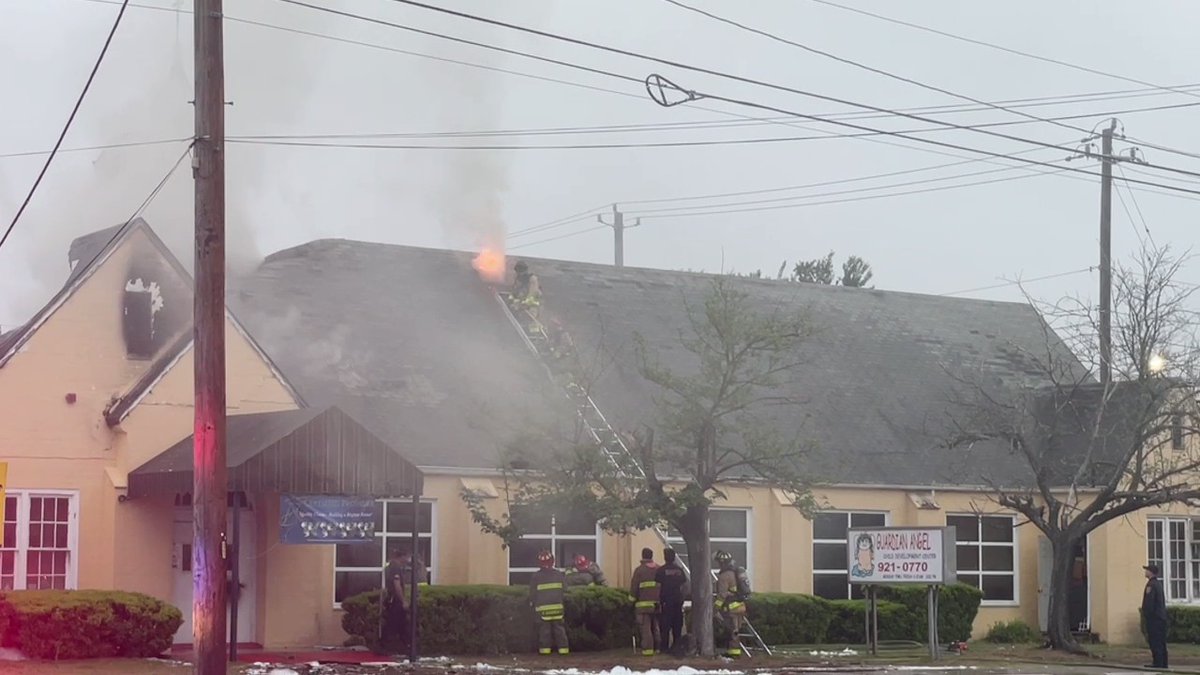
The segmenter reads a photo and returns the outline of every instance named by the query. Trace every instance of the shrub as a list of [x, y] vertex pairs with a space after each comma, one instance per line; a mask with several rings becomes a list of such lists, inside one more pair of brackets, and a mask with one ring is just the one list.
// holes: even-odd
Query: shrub
[[182, 623], [182, 614], [177, 608], [147, 595], [116, 591], [73, 591], [39, 590], [11, 592], [5, 595], [0, 616], [3, 646], [18, 648], [29, 657], [45, 659], [74, 659], [108, 657], [156, 657], [170, 648], [174, 634]]
[[832, 616], [828, 602], [811, 596], [780, 593], [761, 593], [752, 595], [748, 602], [748, 616], [766, 644], [814, 644], [824, 641], [831, 622]]
[[[939, 597], [938, 626], [939, 638], [942, 643], [970, 640], [973, 626], [983, 595], [979, 589], [963, 584], [957, 584], [942, 587]], [[927, 592], [925, 588], [916, 586], [880, 587], [879, 598], [883, 600], [899, 603], [909, 608], [915, 616], [920, 628], [916, 636], [908, 639], [925, 642], [927, 629]]]
[[[1168, 606], [1168, 641], [1175, 643], [1190, 643], [1195, 644], [1200, 643], [1200, 608], [1180, 606]], [[1146, 634], [1143, 619], [1142, 624], [1142, 635]]]
[[989, 630], [985, 637], [985, 641], [1001, 644], [1022, 644], [1035, 643], [1041, 641], [1041, 633], [1024, 621], [1018, 620], [996, 623]]
[[[527, 601], [527, 588], [502, 586], [431, 586], [421, 589], [419, 616], [422, 649], [433, 653], [490, 654], [525, 652], [534, 648], [536, 619]], [[749, 597], [747, 615], [767, 644], [864, 644], [865, 601], [830, 601], [801, 594], [759, 593]], [[604, 587], [582, 587], [567, 590], [565, 604], [565, 623], [573, 651], [595, 651], [628, 647], [634, 630], [632, 599], [624, 590]], [[879, 619], [881, 641], [926, 641], [926, 597], [924, 588], [880, 588]], [[968, 639], [983, 594], [971, 587], [953, 586], [942, 589], [940, 608], [940, 636], [943, 642]], [[343, 600], [342, 628], [351, 636], [348, 642], [378, 649], [379, 591], [372, 591]], [[718, 636], [725, 631], [718, 625]]]
[[[923, 615], [919, 617], [908, 607], [897, 603], [882, 600], [878, 603], [877, 612], [879, 624], [879, 640], [884, 641], [923, 641], [927, 630]], [[863, 600], [843, 601], [830, 602], [832, 620], [824, 642], [835, 644], [866, 644], [865, 625], [867, 603]]]
[[[532, 650], [536, 637], [536, 617], [528, 603], [528, 590], [522, 587], [477, 585], [473, 586], [430, 586], [422, 588], [419, 600], [418, 617], [422, 650], [434, 653], [491, 654], [522, 652]], [[565, 602], [565, 621], [572, 650], [593, 651], [627, 646], [633, 633], [633, 599], [623, 590], [604, 587], [584, 587], [567, 590]], [[379, 613], [379, 591], [371, 591], [343, 600], [342, 626], [355, 642], [364, 643], [373, 649], [381, 649], [378, 639]]]

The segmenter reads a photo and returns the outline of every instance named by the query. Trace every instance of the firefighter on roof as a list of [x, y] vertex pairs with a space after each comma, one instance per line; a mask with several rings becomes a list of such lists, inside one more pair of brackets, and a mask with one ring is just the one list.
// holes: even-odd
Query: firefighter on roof
[[565, 576], [563, 572], [554, 568], [554, 555], [549, 551], [543, 550], [538, 555], [539, 570], [532, 575], [530, 583], [530, 602], [537, 615], [537, 624], [539, 655], [549, 655], [556, 650], [558, 654], [565, 655], [570, 653], [564, 622], [564, 596]]
[[715, 559], [719, 566], [719, 570], [716, 582], [716, 607], [729, 634], [726, 652], [727, 656], [741, 656], [742, 650], [739, 636], [746, 611], [745, 603], [750, 593], [750, 583], [745, 569], [736, 565], [731, 554], [725, 551], [717, 551]]
[[596, 563], [589, 560], [585, 555], [578, 554], [573, 558], [574, 568], [567, 573], [567, 582], [569, 586], [606, 586], [607, 582], [602, 570]]
[[523, 309], [536, 321], [541, 301], [541, 292], [538, 277], [530, 272], [527, 264], [523, 261], [518, 261], [514, 267], [516, 276], [511, 294], [512, 301], [518, 308]]

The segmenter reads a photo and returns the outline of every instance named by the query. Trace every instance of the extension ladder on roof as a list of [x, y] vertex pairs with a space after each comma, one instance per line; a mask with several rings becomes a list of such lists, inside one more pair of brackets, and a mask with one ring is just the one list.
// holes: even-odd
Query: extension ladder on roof
[[[646, 474], [620, 435], [611, 425], [587, 392], [571, 381], [566, 387], [566, 396], [574, 403], [584, 431], [598, 447], [622, 478], [645, 478]], [[545, 357], [550, 340], [542, 323], [528, 311], [520, 311], [525, 323], [514, 313], [508, 302], [510, 294], [497, 292], [496, 297], [505, 315], [521, 335], [527, 347], [538, 359], [552, 381], [559, 382]], [[741, 633], [737, 636], [741, 647], [748, 656], [753, 656], [747, 641], [768, 656], [771, 652], [749, 619], [743, 619]], [[668, 534], [661, 526], [653, 530], [665, 547], [670, 545]], [[686, 565], [679, 561], [682, 567], [691, 574]], [[714, 572], [710, 572], [715, 580], [718, 575]]]

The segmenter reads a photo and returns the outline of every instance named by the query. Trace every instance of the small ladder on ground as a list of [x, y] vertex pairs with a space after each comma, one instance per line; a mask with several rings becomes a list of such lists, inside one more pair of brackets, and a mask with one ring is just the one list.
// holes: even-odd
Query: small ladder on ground
[[[644, 470], [621, 436], [611, 425], [587, 392], [572, 380], [565, 387], [565, 394], [575, 405], [583, 430], [599, 448], [621, 478], [646, 478]], [[519, 310], [520, 318], [509, 305], [510, 294], [497, 292], [496, 297], [505, 315], [521, 335], [526, 346], [537, 358], [552, 381], [559, 382], [546, 358], [550, 345], [550, 339], [543, 324], [531, 312]], [[748, 656], [753, 657], [751, 646], [768, 656], [772, 653], [748, 618], [742, 621], [742, 628], [737, 638], [744, 653]], [[667, 531], [660, 527], [655, 527], [654, 532], [665, 547], [670, 545]], [[690, 574], [687, 566], [680, 561], [680, 565]], [[715, 580], [718, 575], [714, 572], [710, 572]]]

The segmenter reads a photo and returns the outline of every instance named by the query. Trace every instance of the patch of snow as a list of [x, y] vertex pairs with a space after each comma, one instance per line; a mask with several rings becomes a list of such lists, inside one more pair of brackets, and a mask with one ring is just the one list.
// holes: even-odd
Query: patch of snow
[[22, 661], [27, 659], [18, 649], [4, 648], [0, 648], [0, 661]]
[[687, 666], [667, 670], [659, 669], [650, 669], [642, 671], [637, 671], [621, 666], [616, 666], [610, 670], [592, 671], [582, 671], [576, 668], [547, 670], [542, 672], [546, 675], [745, 675], [745, 671], [720, 669], [712, 670], [701, 670]]
[[301, 675], [298, 671], [288, 668], [273, 668], [272, 670], [268, 671], [266, 675]]
[[810, 651], [809, 656], [826, 657], [846, 657], [857, 656], [858, 652], [850, 648], [846, 648], [839, 652], [825, 651]]
[[[480, 662], [469, 667], [475, 670], [482, 671], [493, 671], [516, 672], [530, 672], [529, 669], [516, 667], [500, 666]], [[468, 666], [460, 665], [455, 667], [462, 669], [468, 668]]]

